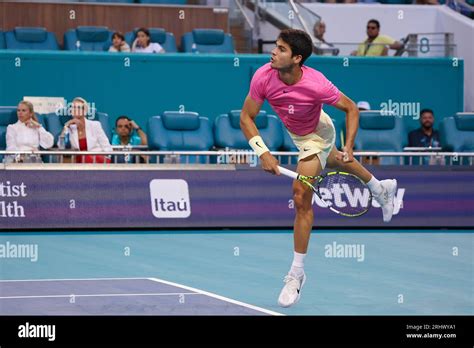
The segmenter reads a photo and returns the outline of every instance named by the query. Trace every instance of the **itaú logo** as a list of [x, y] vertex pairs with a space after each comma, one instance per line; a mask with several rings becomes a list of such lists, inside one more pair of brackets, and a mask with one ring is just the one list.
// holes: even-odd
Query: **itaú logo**
[[191, 209], [188, 185], [186, 181], [181, 179], [155, 179], [150, 182], [150, 192], [152, 213], [157, 218], [188, 218], [191, 214]]

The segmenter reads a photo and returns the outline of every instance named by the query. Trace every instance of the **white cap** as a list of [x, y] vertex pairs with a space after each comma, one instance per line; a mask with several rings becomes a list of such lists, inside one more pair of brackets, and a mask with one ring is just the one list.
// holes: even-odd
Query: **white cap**
[[358, 109], [363, 110], [371, 110], [371, 108], [370, 104], [366, 101], [359, 101], [357, 104]]

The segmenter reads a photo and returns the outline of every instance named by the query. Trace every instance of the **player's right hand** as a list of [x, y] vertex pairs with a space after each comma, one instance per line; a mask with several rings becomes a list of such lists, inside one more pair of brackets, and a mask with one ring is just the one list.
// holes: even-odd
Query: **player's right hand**
[[280, 173], [278, 167], [279, 163], [277, 159], [268, 151], [268, 152], [263, 153], [260, 157], [261, 164], [263, 169], [267, 172], [278, 175], [280, 175]]

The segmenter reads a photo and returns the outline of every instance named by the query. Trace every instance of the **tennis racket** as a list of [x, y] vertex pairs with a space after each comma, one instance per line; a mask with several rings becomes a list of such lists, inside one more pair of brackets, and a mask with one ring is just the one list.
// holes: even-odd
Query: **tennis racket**
[[372, 195], [367, 185], [358, 177], [349, 173], [336, 171], [317, 176], [304, 176], [297, 173], [286, 168], [279, 166], [280, 173], [303, 183], [309, 187], [315, 193], [322, 203], [323, 207], [327, 207], [332, 211], [337, 214], [348, 217], [357, 217], [366, 213], [370, 208], [372, 201]]

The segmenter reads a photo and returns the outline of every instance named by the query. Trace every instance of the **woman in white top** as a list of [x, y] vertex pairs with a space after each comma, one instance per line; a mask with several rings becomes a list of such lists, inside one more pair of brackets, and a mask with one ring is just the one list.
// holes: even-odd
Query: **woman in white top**
[[125, 39], [124, 35], [120, 32], [115, 32], [112, 36], [112, 46], [110, 46], [109, 51], [110, 52], [130, 52], [130, 48]]
[[[8, 125], [6, 133], [6, 151], [38, 151], [40, 146], [45, 149], [48, 149], [52, 147], [54, 143], [54, 139], [53, 135], [45, 130], [39, 122], [35, 114], [33, 105], [27, 101], [21, 101], [18, 105], [17, 112], [18, 121], [14, 124]], [[41, 158], [36, 155], [20, 155], [18, 156], [9, 156], [6, 158], [6, 162], [41, 162]]]
[[[112, 152], [112, 148], [100, 122], [89, 120], [85, 117], [88, 113], [88, 104], [84, 98], [76, 97], [72, 103], [72, 114], [73, 118], [66, 123], [60, 135], [61, 138], [68, 132], [72, 150], [91, 151], [97, 151]], [[110, 163], [110, 159], [108, 156], [92, 155], [87, 155], [85, 156], [76, 156], [76, 163], [101, 163], [105, 162]]]
[[139, 28], [136, 34], [136, 38], [132, 45], [132, 52], [143, 53], [165, 53], [164, 48], [158, 43], [152, 43], [150, 37], [150, 33], [148, 29], [144, 28]]

